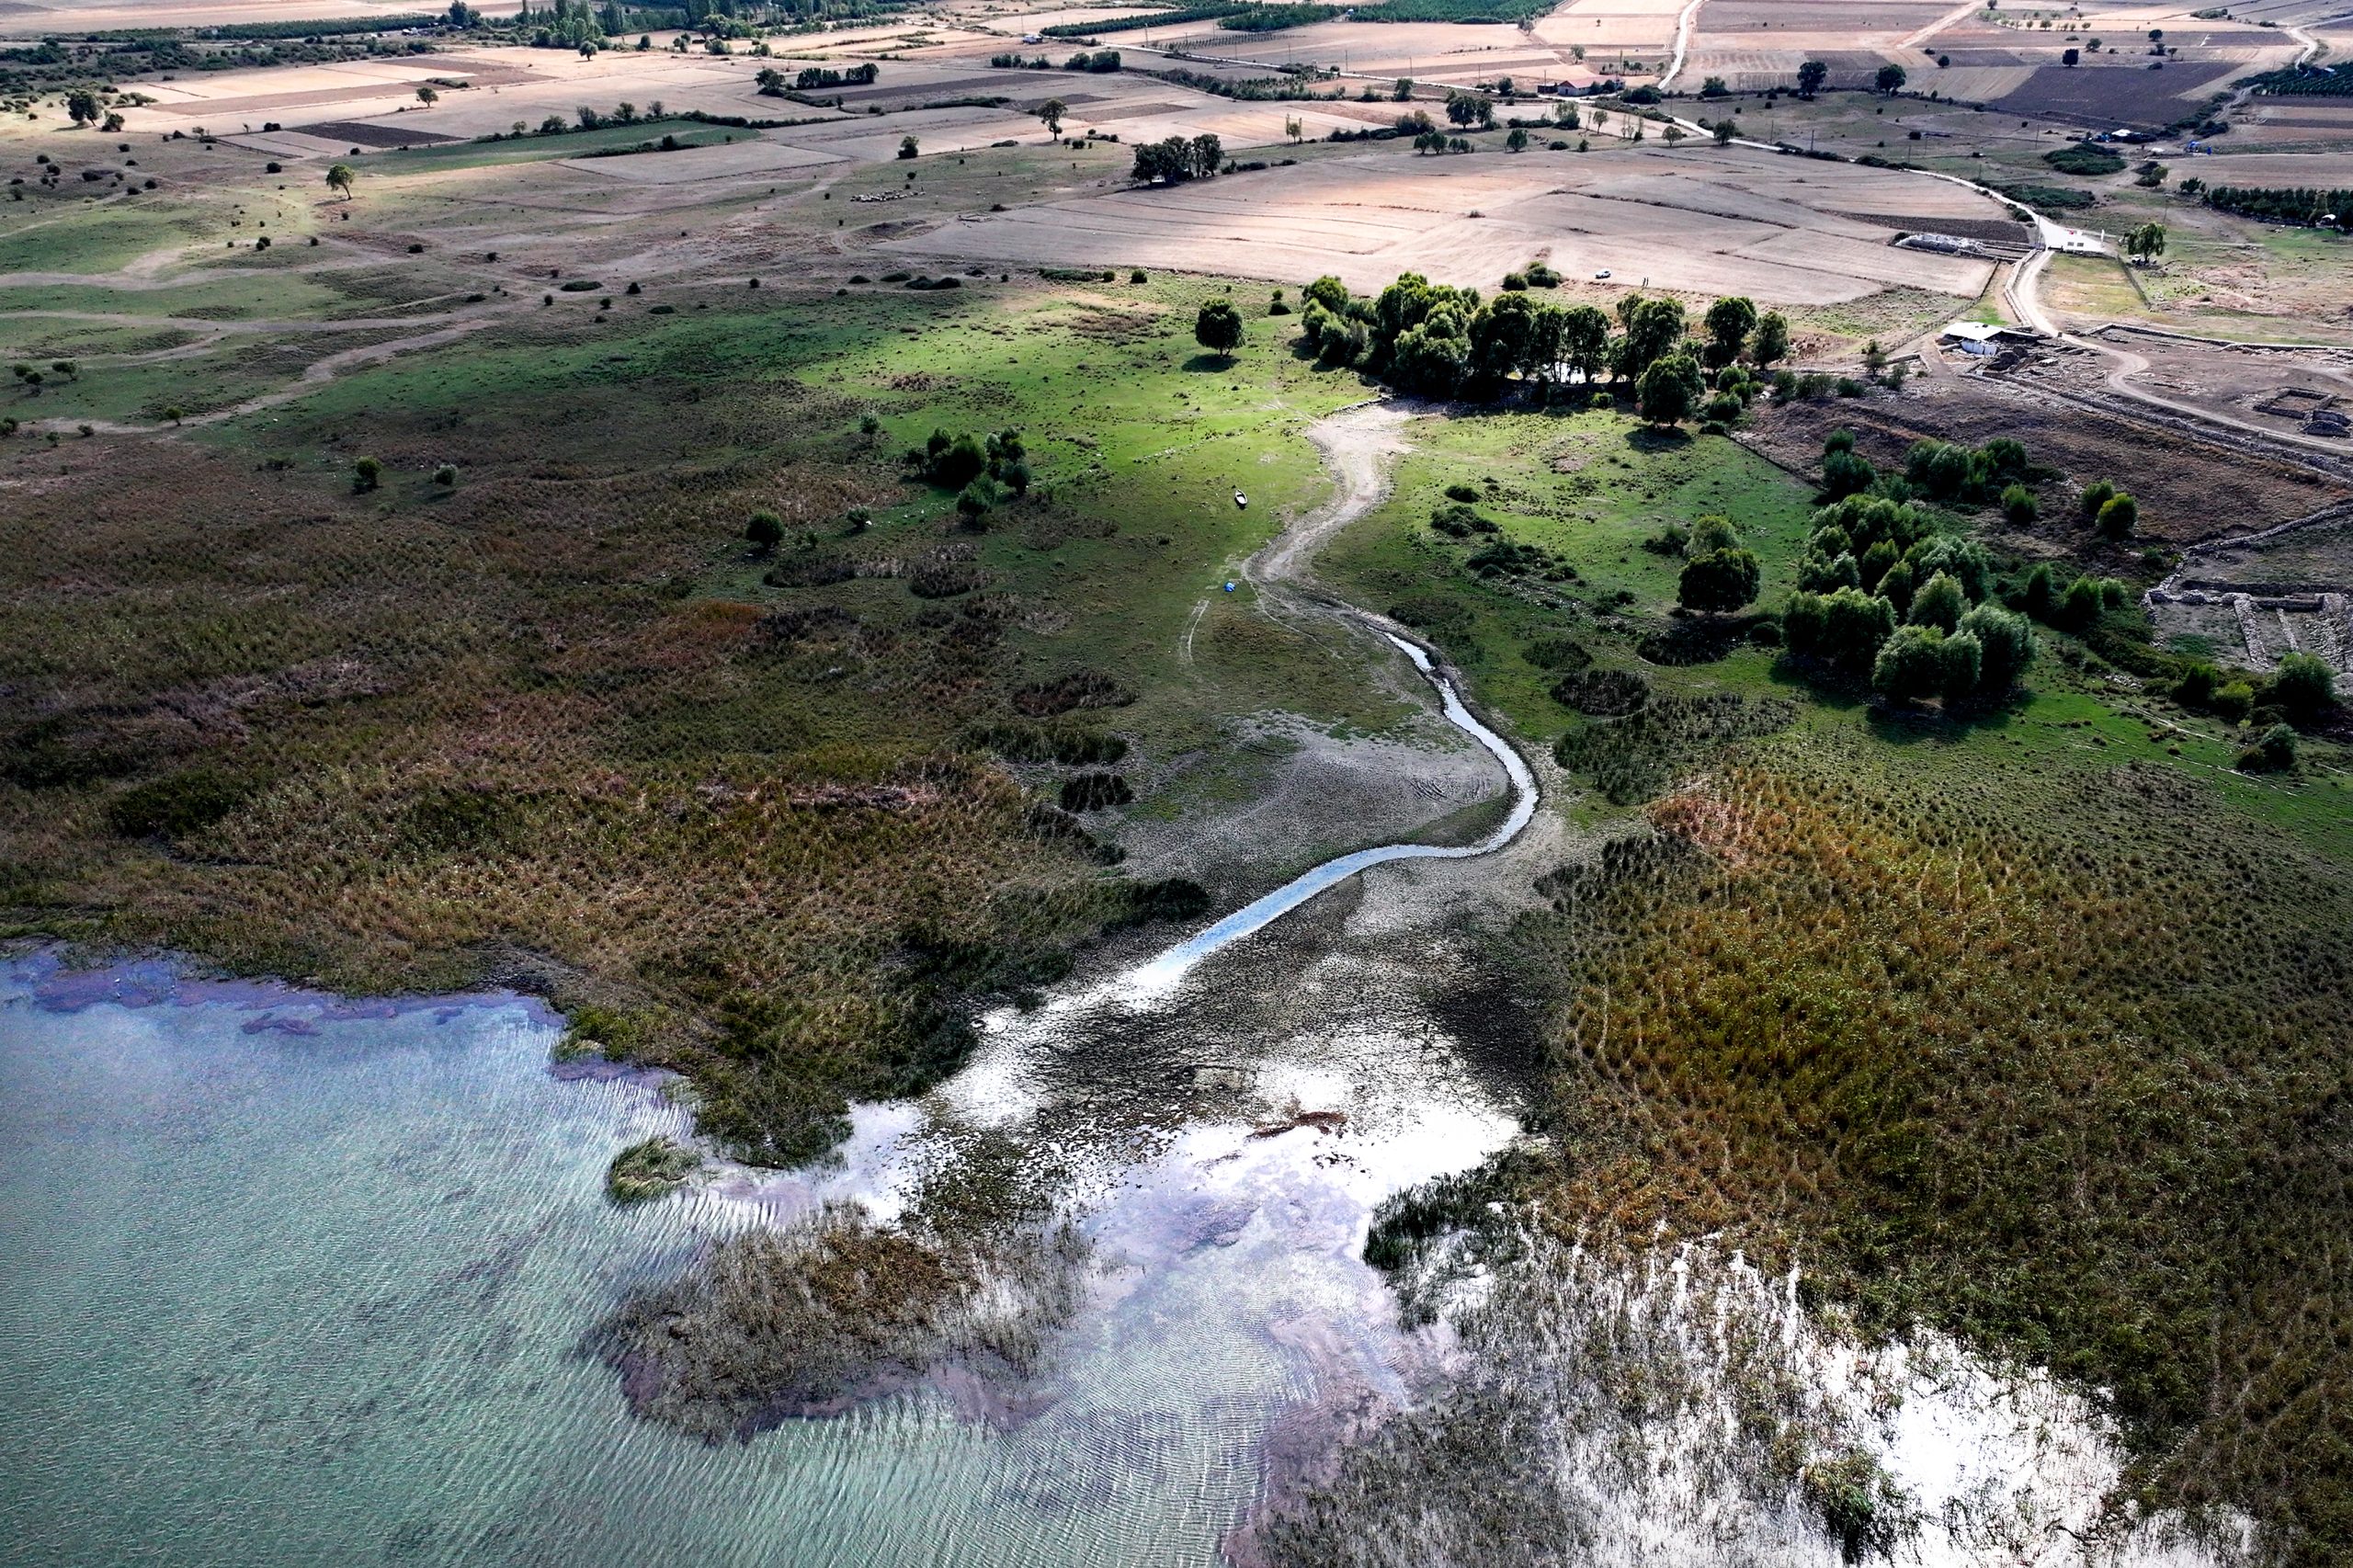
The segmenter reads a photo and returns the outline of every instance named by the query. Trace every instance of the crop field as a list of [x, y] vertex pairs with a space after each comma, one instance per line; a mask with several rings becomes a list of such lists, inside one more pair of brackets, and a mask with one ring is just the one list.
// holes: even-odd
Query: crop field
[[1574, 278], [1608, 268], [1622, 283], [1709, 295], [1739, 290], [1773, 303], [1825, 304], [1859, 299], [1882, 287], [1913, 287], [1972, 300], [1991, 273], [1987, 263], [1893, 248], [1893, 230], [1824, 210], [1831, 203], [1927, 228], [1942, 216], [1999, 219], [1999, 206], [1958, 187], [1882, 175], [1824, 184], [1817, 170], [1765, 153], [1630, 149], [1600, 153], [1531, 153], [1516, 157], [1447, 162], [1392, 151], [1348, 155], [1169, 190], [1125, 190], [1022, 209], [896, 243], [911, 254], [972, 256], [993, 260], [1243, 269], [1268, 278], [1302, 278], [1330, 270], [1360, 290], [1375, 290], [1404, 270], [1483, 288], [1538, 256]]

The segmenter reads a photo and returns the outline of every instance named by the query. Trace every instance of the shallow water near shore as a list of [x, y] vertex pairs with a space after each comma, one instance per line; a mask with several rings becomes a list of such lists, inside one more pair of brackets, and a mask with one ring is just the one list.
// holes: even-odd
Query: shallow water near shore
[[[1509, 1131], [1504, 1118], [1467, 1108], [1439, 1140], [1404, 1137], [1393, 1175], [1320, 1153], [1317, 1128], [1256, 1140], [1240, 1121], [1144, 1139], [1089, 1221], [1103, 1270], [1096, 1301], [1059, 1342], [1047, 1377], [1015, 1401], [940, 1380], [823, 1421], [791, 1422], [743, 1444], [709, 1448], [629, 1417], [611, 1373], [575, 1350], [582, 1334], [631, 1285], [675, 1275], [702, 1240], [875, 1174], [861, 1155], [827, 1181], [718, 1182], [631, 1210], [605, 1200], [602, 1172], [619, 1146], [686, 1119], [644, 1081], [551, 1074], [555, 1022], [531, 1003], [506, 998], [367, 1008], [273, 988], [176, 983], [153, 966], [69, 978], [38, 954], [0, 967], [0, 1521], [17, 1562], [346, 1561], [858, 1562], [1206, 1562], [1260, 1489], [1260, 1443], [1277, 1416], [1337, 1382], [1393, 1382], [1388, 1301], [1354, 1254], [1370, 1199], [1403, 1179], [1474, 1159]], [[886, 1151], [912, 1119], [887, 1111], [862, 1116], [859, 1142]]]

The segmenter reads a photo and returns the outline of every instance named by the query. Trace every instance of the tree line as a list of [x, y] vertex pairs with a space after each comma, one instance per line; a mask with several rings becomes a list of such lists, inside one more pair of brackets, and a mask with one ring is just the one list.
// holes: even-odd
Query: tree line
[[1790, 351], [1789, 324], [1777, 312], [1761, 312], [1743, 296], [1718, 300], [1693, 324], [1679, 301], [1627, 294], [1612, 314], [1587, 303], [1564, 306], [1534, 299], [1528, 287], [1556, 285], [1559, 277], [1546, 267], [1507, 278], [1506, 289], [1493, 298], [1405, 273], [1375, 297], [1356, 296], [1335, 276], [1321, 277], [1305, 289], [1300, 337], [1322, 365], [1357, 369], [1419, 396], [1491, 401], [1507, 394], [1515, 381], [1538, 402], [1552, 401], [1573, 385], [1633, 384], [1645, 416], [1666, 425], [1703, 411], [1712, 371], [1715, 392], [1734, 403], [1709, 415], [1734, 414], [1754, 382], [1740, 367], [1765, 369]]

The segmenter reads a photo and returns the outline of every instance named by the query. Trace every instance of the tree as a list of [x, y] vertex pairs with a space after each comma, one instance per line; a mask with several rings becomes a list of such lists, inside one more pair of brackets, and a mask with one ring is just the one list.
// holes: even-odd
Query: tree
[[353, 466], [355, 493], [374, 492], [380, 485], [384, 466], [380, 460], [370, 456], [362, 456], [356, 460]]
[[421, 85], [415, 89], [415, 95], [419, 103], [428, 109], [438, 101], [439, 92], [431, 85]]
[[983, 519], [996, 506], [999, 496], [995, 482], [983, 473], [975, 477], [960, 491], [955, 503], [956, 509], [968, 527], [978, 529], [984, 527]]
[[1560, 351], [1562, 358], [1577, 377], [1588, 382], [1597, 379], [1608, 361], [1609, 317], [1596, 306], [1579, 305], [1567, 308], [1562, 314]]
[[1058, 98], [1048, 98], [1036, 111], [1038, 116], [1046, 126], [1051, 135], [1059, 139], [1063, 119], [1067, 112], [1067, 107], [1063, 101]]
[[1798, 96], [1802, 99], [1812, 100], [1826, 82], [1829, 69], [1825, 62], [1809, 59], [1802, 63], [1798, 72]]
[[1756, 555], [1746, 549], [1734, 547], [1709, 551], [1688, 561], [1678, 579], [1678, 600], [1687, 609], [1711, 614], [1736, 611], [1755, 600], [1760, 583], [1760, 568]]
[[1999, 697], [2008, 692], [2033, 660], [2035, 651], [2031, 629], [2025, 618], [1993, 605], [1978, 605], [1961, 618], [1958, 630], [1975, 640], [1980, 648], [1979, 692], [1990, 697]]
[[1711, 131], [1714, 142], [1719, 147], [1729, 146], [1740, 132], [1736, 121], [1727, 117], [1720, 119], [1714, 122]]
[[1892, 97], [1904, 87], [1907, 80], [1907, 74], [1902, 66], [1891, 63], [1880, 67], [1875, 75], [1875, 89], [1881, 96]]
[[1529, 142], [1529, 135], [1524, 128], [1515, 127], [1510, 131], [1506, 140], [1507, 151], [1516, 153], [1524, 151]]
[[1731, 296], [1720, 299], [1711, 305], [1703, 319], [1709, 340], [1703, 355], [1709, 366], [1720, 368], [1736, 361], [1759, 317], [1753, 302], [1745, 297]]
[[1288, 140], [1296, 145], [1303, 140], [1303, 122], [1298, 118], [1294, 116], [1286, 118], [1284, 129], [1284, 132]]
[[[1871, 682], [1874, 691], [1889, 700], [1902, 705], [1943, 693], [1948, 687], [1947, 633], [1936, 627], [1915, 623], [1898, 627], [1878, 651], [1872, 665]], [[1972, 677], [1976, 674], [1972, 658]]]
[[82, 126], [99, 119], [102, 112], [97, 95], [90, 89], [84, 88], [69, 91], [65, 100], [68, 115], [76, 126]]
[[766, 554], [773, 551], [783, 537], [782, 517], [770, 510], [758, 510], [752, 513], [745, 527], [745, 538], [759, 553]]
[[1894, 611], [1887, 601], [1850, 585], [1824, 594], [1802, 590], [1792, 595], [1783, 619], [1784, 642], [1793, 654], [1858, 670], [1869, 665], [1881, 644], [1895, 629]]
[[1786, 318], [1777, 312], [1769, 312], [1758, 318], [1750, 347], [1750, 359], [1760, 370], [1788, 355], [1790, 345], [1790, 333]]
[[1197, 343], [1229, 361], [1244, 339], [1243, 319], [1229, 300], [1216, 299], [1205, 303], [1198, 313], [1194, 332]]
[[1494, 108], [1492, 100], [1479, 95], [1457, 91], [1449, 93], [1445, 104], [1445, 114], [1449, 122], [1461, 127], [1478, 126], [1482, 129], [1493, 128], [1494, 122]]
[[919, 156], [919, 144], [916, 137], [911, 134], [903, 137], [897, 151], [897, 157], [902, 160], [912, 160]]
[[1688, 355], [1677, 352], [1657, 358], [1643, 372], [1638, 386], [1638, 403], [1643, 417], [1653, 426], [1674, 426], [1688, 416], [1704, 395], [1705, 388], [1699, 366]]
[[339, 191], [346, 201], [350, 199], [356, 176], [350, 165], [345, 163], [338, 162], [331, 165], [324, 177], [330, 188]]
[[1831, 452], [1824, 461], [1824, 489], [1828, 498], [1834, 501], [1868, 491], [1878, 478], [1876, 470], [1870, 460], [1848, 449]]
[[2129, 256], [2143, 262], [2152, 261], [2165, 251], [2167, 244], [2167, 232], [2164, 224], [2150, 221], [2129, 231], [2124, 239], [2124, 247]]
[[1955, 631], [1968, 606], [1967, 597], [1960, 582], [1949, 573], [1938, 572], [1918, 587], [1909, 608], [1907, 620], [1910, 624], [1934, 626], [1946, 632]]
[[2137, 502], [2130, 494], [2120, 492], [2109, 498], [2099, 507], [2095, 523], [2103, 536], [2113, 540], [2122, 540], [2131, 537], [2137, 525]]
[[1631, 297], [1620, 306], [1626, 331], [1620, 342], [1618, 374], [1627, 379], [1638, 379], [1654, 362], [1670, 352], [1684, 339], [1686, 325], [1682, 303], [1672, 299], [1646, 300]]
[[2063, 67], [2075, 69], [2080, 62], [2080, 52], [2078, 49], [2071, 47], [2063, 51], [2062, 62]]

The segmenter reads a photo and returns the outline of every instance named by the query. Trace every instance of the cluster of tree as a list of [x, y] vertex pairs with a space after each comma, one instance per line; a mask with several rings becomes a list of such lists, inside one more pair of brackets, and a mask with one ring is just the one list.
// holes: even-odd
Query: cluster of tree
[[1256, 33], [1272, 32], [1331, 20], [1341, 14], [1339, 7], [1330, 5], [1311, 3], [1255, 4], [1218, 18], [1216, 25], [1222, 29]]
[[1194, 178], [1211, 178], [1219, 173], [1223, 160], [1221, 139], [1214, 134], [1205, 133], [1188, 139], [1176, 135], [1155, 143], [1142, 143], [1135, 148], [1131, 177], [1141, 183], [1160, 182], [1172, 185]]
[[617, 9], [610, 28], [586, 0], [551, 0], [551, 5], [535, 8], [525, 0], [513, 19], [517, 29], [532, 28], [531, 40], [535, 46], [580, 49], [585, 53], [602, 46], [606, 39], [621, 31]]
[[2031, 520], [2038, 506], [2026, 483], [2035, 476], [2025, 448], [2013, 438], [1996, 437], [1979, 448], [1931, 439], [1919, 440], [1906, 452], [1901, 482], [1883, 477], [1870, 461], [1854, 449], [1853, 433], [1840, 428], [1824, 443], [1824, 490], [1833, 502], [1870, 492], [1903, 501], [1916, 494], [1952, 505], [1982, 505], [1998, 499], [2015, 521]]
[[1949, 704], [2006, 695], [2033, 658], [2033, 641], [2025, 618], [1990, 600], [1993, 569], [1985, 549], [1976, 540], [1937, 533], [1915, 504], [1886, 497], [1851, 494], [1818, 508], [1783, 624], [1783, 642], [1796, 657], [1851, 677], [1869, 670], [1875, 691], [1899, 703], [1939, 697]]
[[1250, 9], [1247, 0], [1229, 0], [1225, 2], [1104, 17], [1091, 22], [1054, 24], [1040, 29], [1042, 36], [1052, 38], [1087, 38], [1103, 33], [1160, 27], [1165, 28], [1196, 21], [1215, 20]]
[[1074, 53], [1063, 62], [1063, 70], [1086, 74], [1112, 74], [1121, 70], [1121, 56], [1117, 50], [1101, 50], [1091, 53], [1084, 51]]
[[2315, 226], [2325, 224], [2353, 233], [2353, 188], [2283, 188], [2225, 187], [2209, 187], [2203, 194], [2207, 206], [2265, 220]]
[[[1545, 398], [1574, 383], [1597, 384], [1606, 378], [1636, 386], [1646, 416], [1660, 424], [1675, 423], [1699, 411], [1713, 417], [1733, 417], [1759, 384], [1738, 369], [1743, 359], [1762, 368], [1788, 352], [1788, 324], [1774, 312], [1760, 316], [1750, 301], [1735, 297], [1719, 301], [1706, 312], [1696, 345], [1680, 301], [1630, 294], [1618, 302], [1614, 335], [1611, 315], [1592, 305], [1553, 305], [1510, 288], [1487, 301], [1473, 290], [1435, 285], [1418, 274], [1405, 274], [1373, 299], [1354, 296], [1339, 279], [1326, 275], [1306, 287], [1301, 336], [1324, 365], [1358, 368], [1421, 396], [1493, 399], [1516, 377]], [[1709, 368], [1722, 404], [1706, 403]]]
[[952, 437], [943, 429], [935, 429], [923, 448], [907, 449], [902, 460], [933, 485], [957, 491], [956, 508], [971, 527], [984, 527], [986, 516], [1007, 497], [1026, 494], [1032, 478], [1020, 433], [1007, 429], [979, 438], [967, 432]]
[[2047, 151], [2042, 155], [2042, 161], [2061, 173], [2086, 177], [2104, 176], [2120, 172], [2126, 167], [2126, 161], [2109, 148], [2085, 140]]
[[[872, 84], [879, 78], [879, 68], [874, 62], [864, 62], [843, 70], [822, 67], [810, 67], [800, 70], [790, 83], [790, 90], [803, 91]], [[782, 72], [773, 68], [763, 68], [755, 74], [759, 92], [764, 96], [781, 97], [788, 91], [788, 84]]]
[[2129, 589], [2119, 580], [2080, 573], [2062, 588], [2058, 572], [2047, 562], [2031, 568], [2015, 600], [2015, 607], [2034, 619], [2058, 629], [2077, 633], [2087, 631], [2108, 613], [2123, 610], [2132, 602]]

